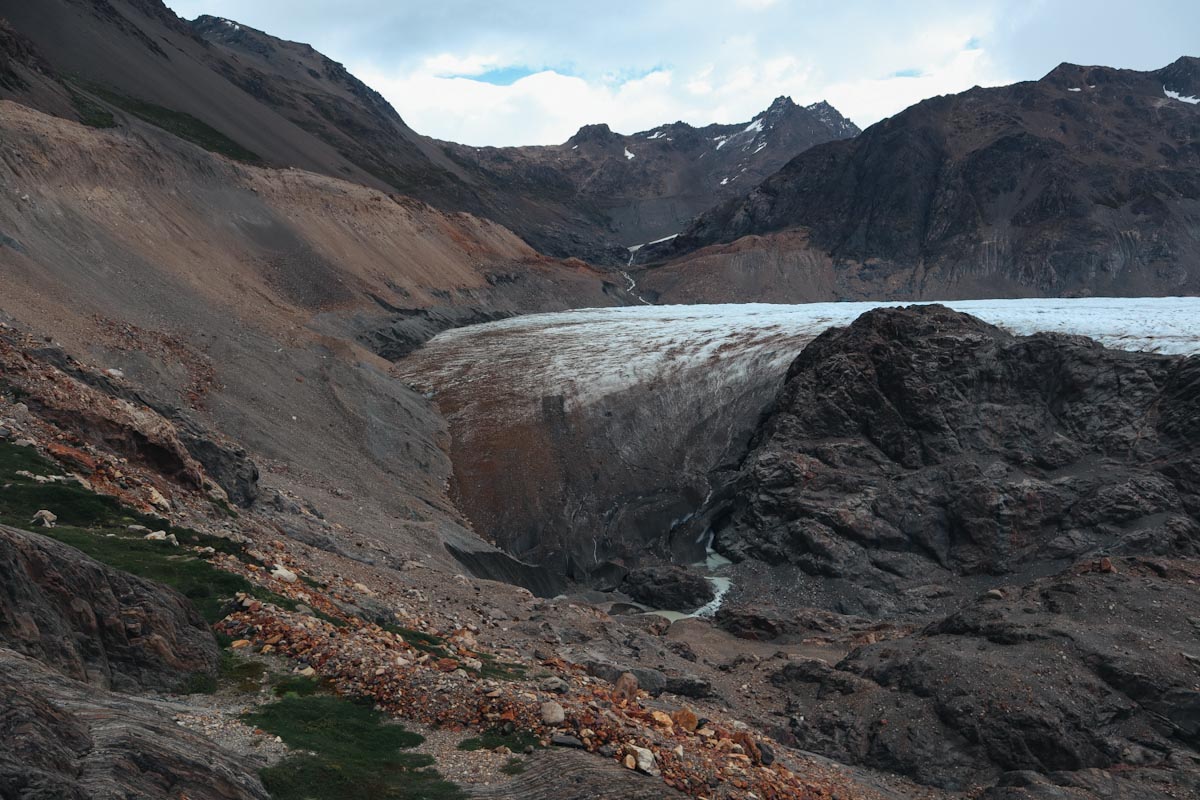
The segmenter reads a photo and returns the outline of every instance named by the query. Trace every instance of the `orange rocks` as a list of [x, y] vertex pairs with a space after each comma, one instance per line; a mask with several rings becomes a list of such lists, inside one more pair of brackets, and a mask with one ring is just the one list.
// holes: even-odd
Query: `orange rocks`
[[46, 450], [54, 457], [60, 461], [84, 470], [90, 473], [96, 470], [99, 461], [81, 450], [55, 442], [46, 443]]
[[756, 764], [762, 764], [762, 754], [756, 741], [750, 734], [745, 731], [738, 731], [733, 734], [732, 740], [736, 745], [740, 745], [743, 753]]
[[655, 710], [651, 712], [651, 718], [657, 726], [670, 730], [675, 726], [671, 716], [661, 711]]
[[697, 729], [699, 720], [696, 714], [688, 708], [681, 708], [671, 714], [671, 719], [675, 726], [690, 733], [694, 733]]

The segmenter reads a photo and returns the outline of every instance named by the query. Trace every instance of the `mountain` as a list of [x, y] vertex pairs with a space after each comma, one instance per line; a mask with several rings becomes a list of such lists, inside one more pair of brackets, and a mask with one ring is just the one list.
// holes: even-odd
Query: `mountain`
[[772, 173], [806, 147], [857, 133], [857, 128], [824, 102], [801, 109], [783, 97], [751, 123], [695, 129], [680, 122], [631, 136], [617, 136], [602, 125], [584, 127], [569, 143], [552, 147], [476, 148], [437, 141], [414, 132], [382, 96], [310, 46], [287, 41], [226, 18], [202, 16], [189, 23], [176, 17], [160, 0], [48, 0], [34, 4], [0, 0], [0, 15], [12, 25], [0, 37], [6, 59], [31, 80], [0, 82], [0, 95], [71, 119], [103, 119], [110, 109], [135, 114], [205, 146], [249, 163], [296, 167], [411, 196], [447, 211], [464, 211], [500, 222], [545, 254], [619, 266], [628, 262], [628, 246], [677, 233], [687, 220]]
[[737, 298], [807, 299], [1179, 294], [1200, 291], [1200, 247], [1194, 234], [1200, 211], [1200, 59], [1184, 57], [1165, 68], [1149, 72], [1062, 64], [1040, 80], [929, 99], [873, 126], [854, 139], [818, 146], [799, 155], [758, 187], [701, 215], [675, 240], [650, 256], [672, 264], [643, 280], [644, 287], [677, 301], [702, 299], [730, 286]]
[[[776, 171], [794, 155], [820, 143], [856, 136], [858, 128], [825, 102], [800, 107], [787, 97], [780, 97], [748, 123], [697, 128], [680, 121], [630, 135], [617, 134], [604, 124], [585, 126], [562, 145], [536, 147], [480, 148], [447, 144], [445, 149], [460, 164], [519, 197], [562, 202], [591, 222], [588, 226], [605, 232], [626, 249], [677, 234], [690, 219], [721, 200], [734, 197]], [[550, 254], [571, 252], [572, 244], [541, 238], [534, 242]]]

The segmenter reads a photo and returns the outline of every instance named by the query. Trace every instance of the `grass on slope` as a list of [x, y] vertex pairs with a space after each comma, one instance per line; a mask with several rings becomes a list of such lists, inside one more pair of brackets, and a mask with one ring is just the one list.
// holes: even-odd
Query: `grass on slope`
[[88, 90], [109, 103], [153, 125], [207, 150], [248, 164], [261, 165], [265, 163], [261, 157], [201, 120], [189, 114], [123, 95], [94, 84], [87, 84]]
[[94, 128], [105, 129], [117, 127], [117, 123], [112, 113], [87, 97], [72, 91], [71, 96], [71, 101], [83, 124]]
[[260, 772], [264, 784], [274, 800], [359, 800], [364, 797], [382, 800], [457, 800], [465, 796], [459, 788], [428, 768], [433, 762], [432, 756], [401, 752], [419, 745], [424, 738], [388, 720], [385, 715], [362, 703], [329, 695], [302, 696], [286, 693], [281, 699], [243, 716], [244, 721], [280, 738], [292, 749], [310, 751], [310, 754], [298, 754]]
[[528, 747], [540, 748], [540, 739], [531, 732], [515, 730], [507, 733], [500, 730], [494, 730], [482, 733], [478, 736], [465, 739], [457, 745], [457, 749], [463, 751], [494, 750], [502, 746], [507, 747], [516, 754], [522, 752]]
[[[245, 716], [248, 722], [283, 739], [291, 748], [312, 752], [292, 756], [260, 773], [274, 800], [357, 800], [364, 797], [385, 800], [458, 800], [465, 795], [428, 766], [434, 761], [431, 756], [401, 752], [422, 743], [423, 738], [390, 721], [368, 705], [319, 692], [325, 687], [319, 679], [296, 676], [276, 678], [272, 690], [280, 699]], [[65, 471], [30, 448], [0, 441], [0, 523], [41, 533], [78, 549], [112, 567], [172, 586], [190, 599], [210, 623], [222, 618], [225, 604], [239, 591], [293, 610], [297, 604], [216, 567], [191, 552], [165, 542], [149, 541], [127, 530], [131, 523], [175, 534], [180, 542], [213, 547], [250, 561], [239, 544], [184, 528], [172, 527], [166, 521], [125, 508], [113, 498], [97, 494], [76, 483], [42, 483], [17, 473], [22, 471], [41, 476], [59, 475]], [[184, 693], [213, 693], [225, 685], [245, 693], [260, 691], [267, 673], [263, 664], [226, 650], [217, 676], [198, 673], [189, 677], [178, 690]], [[33, 527], [29, 522], [40, 508], [56, 513], [60, 523], [54, 528]], [[412, 632], [431, 649], [441, 649], [440, 637]]]
[[[0, 519], [0, 523], [41, 533], [78, 549], [108, 566], [169, 585], [189, 599], [209, 623], [221, 620], [226, 603], [238, 592], [244, 592], [261, 600], [294, 610], [295, 602], [251, 583], [241, 576], [217, 568], [196, 554], [165, 542], [145, 540], [140, 533], [131, 533], [127, 527], [134, 524], [175, 534], [180, 543], [211, 547], [249, 561], [242, 546], [229, 540], [170, 525], [165, 520], [128, 509], [113, 498], [90, 491], [77, 483], [41, 483], [15, 473], [23, 471], [42, 476], [63, 474], [64, 469], [39, 455], [34, 449], [0, 441]], [[52, 529], [30, 524], [34, 514], [42, 508], [57, 514], [58, 525]]]

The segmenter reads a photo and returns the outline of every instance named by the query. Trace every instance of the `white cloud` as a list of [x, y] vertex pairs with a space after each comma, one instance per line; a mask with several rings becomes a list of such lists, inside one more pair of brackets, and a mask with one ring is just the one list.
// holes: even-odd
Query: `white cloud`
[[[415, 130], [442, 138], [478, 144], [550, 143], [564, 140], [582, 124], [606, 121], [615, 129], [632, 133], [680, 118], [696, 124], [746, 121], [781, 94], [804, 104], [825, 98], [863, 127], [929, 95], [1041, 76], [1060, 61], [1148, 68], [1163, 66], [1193, 46], [1200, 8], [1193, 0], [1161, 0], [1130, 15], [1099, 14], [1083, 0], [1047, 3], [1042, 0], [926, 0], [919, 4], [825, 0], [617, 0], [584, 6], [555, 0], [441, 0], [434, 4], [374, 0], [166, 0], [179, 13], [221, 15], [288, 39], [309, 42], [384, 93]], [[541, 70], [502, 87], [485, 82], [524, 74], [530, 67]]]
[[493, 55], [486, 56], [472, 55], [461, 57], [448, 53], [441, 53], [426, 59], [421, 66], [421, 71], [428, 74], [444, 77], [449, 76], [472, 76], [482, 74], [498, 66], [500, 59]]
[[740, 60], [728, 57], [730, 52], [753, 52], [757, 45], [750, 37], [734, 37], [726, 42], [720, 63], [700, 64], [687, 73], [661, 67], [641, 77], [619, 80], [606, 76], [594, 80], [546, 69], [504, 86], [467, 78], [502, 66], [495, 58], [478, 55], [441, 55], [427, 60], [407, 74], [396, 75], [367, 64], [352, 66], [357, 75], [384, 94], [414, 129], [435, 137], [476, 145], [550, 144], [563, 142], [584, 124], [603, 122], [626, 134], [680, 119], [696, 124], [743, 122], [752, 118], [778, 95], [789, 95], [802, 104], [825, 99], [858, 123], [866, 125], [931, 95], [964, 90], [976, 84], [1005, 83], [982, 49], [967, 49], [968, 37], [930, 32], [919, 43], [923, 59], [915, 63], [907, 52], [895, 65], [919, 64], [919, 77], [888, 77], [890, 72], [829, 82], [823, 70], [794, 54]]

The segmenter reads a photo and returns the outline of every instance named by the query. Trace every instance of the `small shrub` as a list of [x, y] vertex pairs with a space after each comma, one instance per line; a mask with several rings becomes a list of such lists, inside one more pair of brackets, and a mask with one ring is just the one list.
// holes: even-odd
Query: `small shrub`
[[515, 757], [510, 759], [500, 768], [500, 772], [509, 776], [516, 776], [521, 774], [526, 770], [525, 760]]
[[320, 678], [297, 675], [282, 677], [274, 683], [273, 692], [279, 698], [290, 694], [302, 697], [306, 697], [316, 694], [324, 689], [324, 683]]
[[514, 752], [522, 752], [528, 747], [540, 747], [539, 738], [529, 731], [515, 731], [508, 733], [497, 731], [489, 731], [478, 736], [466, 739], [459, 743], [457, 749], [464, 751], [493, 750], [504, 745]]

